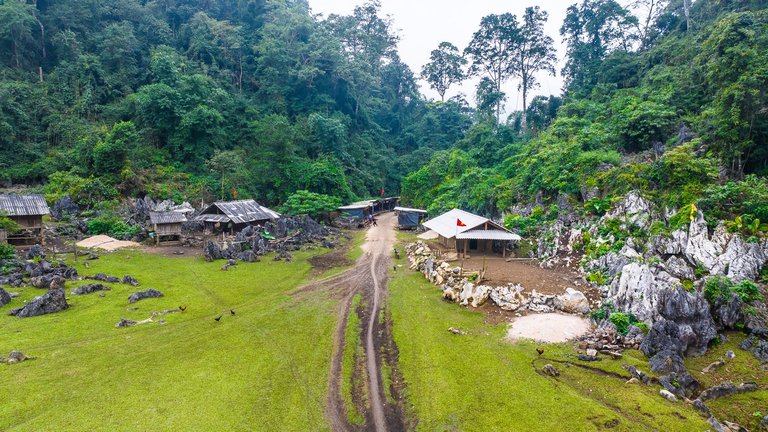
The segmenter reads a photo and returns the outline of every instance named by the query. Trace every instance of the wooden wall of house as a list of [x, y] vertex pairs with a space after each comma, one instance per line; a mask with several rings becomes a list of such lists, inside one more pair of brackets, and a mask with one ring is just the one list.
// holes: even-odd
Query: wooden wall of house
[[18, 224], [23, 228], [31, 228], [35, 229], [38, 228], [42, 228], [43, 224], [41, 215], [35, 215], [31, 216], [9, 216], [10, 219], [14, 221]]
[[161, 236], [174, 235], [182, 235], [182, 223], [174, 223], [172, 224], [157, 224], [155, 229], [156, 234]]
[[7, 243], [7, 232], [4, 230], [0, 230], [0, 243]]

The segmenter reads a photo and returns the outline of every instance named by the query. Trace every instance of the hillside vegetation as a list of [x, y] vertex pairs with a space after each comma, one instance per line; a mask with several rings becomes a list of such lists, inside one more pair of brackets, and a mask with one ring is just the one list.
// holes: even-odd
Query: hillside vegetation
[[412, 71], [399, 58], [395, 45], [398, 39], [388, 18], [381, 16], [377, 1], [361, 5], [349, 16], [312, 16], [305, 0], [198, 1], [45, 1], [1, 0], [0, 5], [0, 181], [27, 184], [50, 183], [47, 189], [49, 200], [68, 193], [84, 207], [106, 199], [149, 194], [156, 198], [191, 199], [232, 197], [235, 191], [270, 204], [282, 202], [296, 190], [307, 190], [347, 200], [385, 191], [396, 193], [402, 175], [420, 166], [420, 161], [459, 138], [468, 125], [461, 103], [429, 104], [419, 94]]
[[587, 0], [570, 8], [561, 32], [567, 43], [568, 55], [563, 73], [568, 84], [563, 97], [536, 97], [525, 114], [528, 128], [521, 128], [522, 113], [515, 113], [506, 124], [497, 124], [491, 114], [475, 124], [451, 149], [436, 153], [428, 164], [408, 176], [403, 183], [403, 196], [409, 203], [438, 211], [456, 206], [492, 215], [502, 214], [517, 204], [537, 203], [545, 213], [556, 215], [557, 209], [548, 207], [564, 197], [604, 211], [615, 198], [637, 189], [657, 203], [673, 210], [700, 200], [702, 211], [716, 218], [740, 216], [768, 221], [768, 182], [764, 179], [768, 172], [768, 55], [764, 49], [768, 44], [768, 10], [762, 1], [696, 1], [691, 8], [689, 29], [680, 2], [659, 2], [665, 8], [655, 16], [645, 34], [638, 31], [637, 19], [615, 2]]

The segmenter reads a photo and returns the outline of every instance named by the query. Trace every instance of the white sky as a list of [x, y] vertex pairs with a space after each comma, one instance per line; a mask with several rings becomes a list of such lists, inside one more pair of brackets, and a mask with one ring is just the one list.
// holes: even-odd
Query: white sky
[[[436, 48], [441, 41], [449, 41], [462, 50], [468, 45], [474, 33], [479, 27], [481, 18], [487, 15], [509, 12], [521, 17], [526, 7], [538, 5], [550, 15], [545, 27], [545, 33], [553, 39], [558, 58], [557, 77], [549, 76], [546, 72], [536, 75], [541, 87], [529, 92], [528, 101], [537, 95], [560, 94], [563, 86], [563, 80], [559, 73], [562, 68], [565, 51], [559, 32], [566, 13], [566, 8], [578, 0], [531, 0], [524, 2], [517, 0], [508, 1], [492, 0], [381, 0], [381, 14], [392, 16], [393, 25], [400, 37], [398, 49], [402, 59], [418, 77], [423, 65], [428, 62], [431, 51]], [[313, 12], [327, 16], [332, 13], [343, 15], [351, 14], [356, 4], [362, 4], [364, 0], [308, 0]], [[503, 88], [507, 96], [506, 113], [522, 109], [522, 98], [517, 89], [518, 82], [510, 80]], [[462, 92], [473, 105], [477, 78], [448, 89], [447, 98]], [[428, 84], [420, 80], [421, 91], [430, 99], [439, 99], [438, 94], [429, 88]]]

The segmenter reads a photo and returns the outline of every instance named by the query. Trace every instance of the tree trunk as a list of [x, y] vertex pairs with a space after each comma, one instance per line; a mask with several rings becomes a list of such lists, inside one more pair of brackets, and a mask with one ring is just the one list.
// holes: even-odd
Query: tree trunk
[[20, 64], [18, 50], [18, 46], [16, 41], [14, 38], [13, 42], [14, 54], [16, 66], [17, 70], [18, 69], [20, 68]]
[[45, 38], [45, 28], [42, 22], [36, 17], [35, 18], [40, 27], [41, 39], [42, 57], [45, 59], [47, 56]]
[[526, 77], [523, 75], [522, 84], [523, 110], [521, 118], [521, 134], [526, 132], [527, 126], [527, 90]]
[[686, 31], [689, 31], [691, 27], [690, 13], [691, 1], [692, 0], [683, 0], [684, 12], [686, 20], [687, 28], [686, 26]]

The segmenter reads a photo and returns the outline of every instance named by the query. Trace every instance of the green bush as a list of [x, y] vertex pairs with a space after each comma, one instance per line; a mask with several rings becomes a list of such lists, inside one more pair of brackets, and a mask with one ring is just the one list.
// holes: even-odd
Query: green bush
[[633, 315], [621, 312], [614, 312], [610, 314], [610, 320], [616, 327], [618, 332], [623, 335], [627, 334], [629, 330], [629, 326], [637, 321]]
[[317, 219], [320, 215], [333, 211], [341, 205], [341, 199], [337, 197], [311, 192], [304, 190], [300, 190], [289, 196], [282, 209], [283, 212], [292, 215], [297, 215], [306, 214]]
[[89, 233], [94, 235], [101, 234], [105, 234], [118, 239], [129, 239], [137, 235], [141, 232], [141, 227], [138, 225], [129, 225], [116, 215], [108, 215], [95, 218], [87, 222]]
[[714, 276], [707, 279], [704, 285], [704, 296], [710, 303], [714, 303], [718, 299], [730, 299], [730, 295], [734, 284], [729, 278], [722, 276]]
[[758, 301], [763, 301], [764, 297], [759, 286], [753, 282], [748, 280], [744, 280], [733, 287], [733, 291], [740, 297], [742, 301], [749, 304]]
[[0, 259], [10, 259], [15, 258], [15, 253], [16, 251], [14, 246], [4, 243], [0, 243]]
[[611, 207], [612, 201], [609, 197], [601, 198], [596, 197], [587, 201], [584, 205], [585, 210], [590, 213], [595, 215], [600, 216], [604, 215]]

